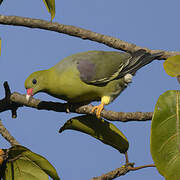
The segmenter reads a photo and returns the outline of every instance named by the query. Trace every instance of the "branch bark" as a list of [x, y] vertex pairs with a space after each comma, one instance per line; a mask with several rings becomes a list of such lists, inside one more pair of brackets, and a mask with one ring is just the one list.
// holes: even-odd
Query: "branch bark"
[[12, 103], [14, 102], [10, 101], [11, 91], [9, 86], [6, 80], [3, 85], [5, 90], [5, 96], [0, 102], [0, 112], [2, 112], [6, 110], [11, 110], [12, 116], [12, 118], [16, 118], [17, 116], [17, 111], [16, 113], [17, 108], [21, 106], [22, 105], [20, 105], [16, 103]]
[[[65, 103], [41, 101], [41, 100], [31, 97], [29, 102], [28, 100], [27, 102], [25, 95], [20, 94], [16, 92], [15, 92], [11, 94], [10, 88], [7, 82], [4, 82], [5, 96], [6, 97], [1, 100], [0, 101], [0, 112], [5, 112], [3, 111], [11, 110], [12, 112], [12, 117], [16, 119], [17, 114], [16, 112], [19, 107], [25, 106], [38, 109], [39, 110], [50, 110], [58, 112], [72, 112], [80, 114], [95, 114], [95, 112], [93, 113], [92, 112], [93, 105], [75, 104], [71, 104]], [[151, 112], [126, 112], [128, 113], [122, 112], [116, 112], [104, 110], [101, 113], [101, 117], [103, 117], [111, 121], [119, 121], [123, 122], [134, 121], [144, 121], [151, 120], [152, 118], [153, 113]]]
[[[11, 110], [12, 112], [12, 117], [16, 118], [17, 114], [16, 112], [19, 107], [25, 106], [38, 109], [39, 110], [50, 110], [58, 112], [67, 112], [67, 108], [70, 112], [72, 112], [80, 114], [96, 114], [91, 112], [93, 107], [92, 105], [72, 104], [53, 102], [42, 101], [38, 99], [31, 97], [30, 101], [26, 101], [25, 95], [20, 94], [16, 92], [9, 94], [11, 92], [9, 86], [7, 82], [4, 83], [5, 94], [5, 98], [3, 98], [0, 102], [0, 112], [5, 112], [3, 111]], [[123, 122], [132, 121], [144, 121], [151, 120], [153, 113], [151, 112], [131, 112], [127, 113], [123, 112], [115, 112], [111, 111], [103, 110], [100, 116], [111, 121], [119, 121]]]
[[155, 165], [154, 164], [146, 165], [138, 167], [133, 167], [134, 164], [132, 163], [127, 164], [129, 165], [125, 165], [121, 167], [107, 173], [102, 175], [102, 176], [92, 178], [91, 180], [111, 180], [126, 174], [131, 171], [134, 171], [149, 167], [155, 167]]
[[[67, 108], [70, 112], [81, 114], [94, 114], [94, 115], [96, 114], [91, 112], [91, 111], [93, 107], [92, 105], [72, 104], [62, 103], [56, 102], [52, 102], [42, 101], [38, 99], [36, 99], [32, 97], [31, 98], [29, 102], [26, 100], [25, 95], [20, 94], [16, 92], [13, 92], [10, 97], [10, 101], [20, 106], [25, 106], [33, 108], [40, 110], [50, 110], [58, 112], [67, 112]], [[123, 122], [134, 121], [144, 121], [151, 120], [152, 118], [152, 112], [126, 112], [128, 113], [122, 112], [115, 112], [111, 111], [103, 110], [100, 116], [111, 121], [119, 121]], [[5, 103], [4, 105], [0, 106], [0, 113], [9, 109], [2, 107], [6, 107]], [[0, 103], [2, 103], [2, 100], [0, 100]]]
[[[29, 28], [38, 28], [40, 29], [52, 31], [65, 34], [76, 37], [86, 40], [89, 40], [104, 44], [108, 46], [113, 48], [131, 53], [140, 49], [143, 49], [152, 54], [158, 52], [162, 52], [162, 50], [152, 50], [145, 47], [141, 47], [131, 43], [126, 42], [114, 37], [110, 36], [108, 36], [98, 33], [75, 26], [67, 25], [57, 23], [53, 23], [48, 21], [37, 19], [28, 18], [15, 16], [8, 16], [0, 15], [0, 24], [7, 25], [21, 26]], [[180, 55], [180, 52], [170, 51], [163, 51], [164, 53], [160, 58], [159, 56], [159, 60], [166, 59], [171, 56], [178, 55]]]

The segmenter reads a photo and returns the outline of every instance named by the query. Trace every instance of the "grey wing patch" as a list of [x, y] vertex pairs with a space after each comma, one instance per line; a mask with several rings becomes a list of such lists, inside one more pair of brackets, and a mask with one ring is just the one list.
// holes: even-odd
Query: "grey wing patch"
[[123, 69], [125, 67], [126, 67], [132, 57], [130, 54], [125, 53], [113, 52], [96, 51], [94, 52], [87, 52], [90, 54], [82, 54], [81, 56], [74, 58], [74, 62], [77, 64], [77, 68], [80, 73], [80, 77], [82, 81], [88, 84], [99, 85], [99, 86], [104, 85], [110, 81], [117, 78]]
[[103, 84], [108, 82], [116, 78], [117, 76], [118, 78], [119, 73], [120, 73], [124, 66], [125, 65], [122, 65], [117, 69], [118, 70], [114, 72], [114, 73], [109, 76], [94, 80], [93, 80], [89, 83], [96, 84]]
[[83, 60], [85, 61], [80, 61], [77, 63], [77, 67], [80, 73], [80, 76], [81, 80], [88, 83], [89, 82], [92, 80], [95, 73], [95, 68], [96, 70], [95, 64], [94, 64], [91, 62], [87, 60]]
[[96, 66], [94, 63], [87, 60], [83, 60], [85, 61], [81, 61], [77, 62], [77, 69], [78, 69], [80, 73], [80, 77], [83, 82], [90, 84], [96, 84], [96, 85], [100, 84], [104, 84], [114, 79], [115, 79], [123, 68], [124, 66], [122, 65], [118, 68], [116, 69], [118, 70], [111, 74], [110, 75], [110, 76], [98, 78], [96, 76], [97, 67]]

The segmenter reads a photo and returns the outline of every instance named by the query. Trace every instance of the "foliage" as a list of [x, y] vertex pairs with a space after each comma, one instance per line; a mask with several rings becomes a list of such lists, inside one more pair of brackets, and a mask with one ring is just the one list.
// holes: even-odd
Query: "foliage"
[[51, 15], [51, 21], [54, 19], [55, 15], [55, 0], [43, 0], [44, 3], [48, 11]]
[[165, 70], [168, 75], [172, 77], [176, 77], [180, 75], [180, 55], [175, 55], [177, 56], [172, 56], [170, 57], [166, 60], [165, 61], [163, 64]]
[[8, 158], [3, 162], [2, 167], [0, 170], [0, 177], [4, 180], [8, 179], [8, 180], [12, 179], [19, 180], [23, 179], [34, 180], [34, 179], [41, 180], [49, 180], [48, 176], [49, 176], [55, 180], [60, 180], [60, 179], [54, 167], [50, 164], [48, 160], [47, 160], [43, 157], [31, 151], [25, 147], [18, 145], [16, 145], [7, 150], [6, 151]]
[[129, 145], [127, 138], [124, 135], [116, 126], [111, 123], [108, 122], [103, 119], [99, 119], [95, 116], [89, 115], [82, 115], [84, 116], [75, 117], [67, 121], [64, 125], [60, 130], [59, 132], [63, 132], [63, 131], [68, 129], [75, 130], [88, 134], [104, 143], [113, 147], [123, 153], [127, 152]]
[[180, 165], [180, 91], [171, 90], [164, 93], [160, 96], [157, 102], [154, 113], [152, 121], [151, 132], [151, 151], [152, 157], [159, 172], [161, 174], [167, 179], [165, 180], [179, 180], [180, 178], [180, 173], [179, 169]]

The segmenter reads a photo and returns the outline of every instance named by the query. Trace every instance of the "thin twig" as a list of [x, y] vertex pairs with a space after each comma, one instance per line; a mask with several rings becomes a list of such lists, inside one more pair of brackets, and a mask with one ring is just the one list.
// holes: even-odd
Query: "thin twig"
[[94, 177], [90, 180], [111, 180], [124, 175], [126, 174], [130, 171], [129, 168], [130, 167], [134, 166], [132, 165], [134, 164], [127, 164], [129, 165], [124, 165], [121, 167], [107, 173], [97, 177]]
[[[113, 48], [131, 53], [140, 49], [143, 49], [152, 54], [158, 52], [162, 52], [162, 50], [152, 50], [145, 47], [141, 47], [131, 43], [126, 42], [114, 37], [108, 36], [98, 33], [75, 26], [67, 25], [57, 23], [53, 23], [48, 21], [37, 19], [29, 18], [14, 16], [10, 16], [0, 15], [0, 24], [7, 25], [21, 26], [31, 28], [38, 28], [40, 29], [52, 31], [65, 34], [76, 37], [101, 43]], [[164, 53], [161, 57], [157, 58], [160, 60], [163, 59], [167, 59], [169, 56], [180, 55], [180, 52], [168, 51], [163, 51]]]
[[134, 171], [138, 170], [149, 167], [157, 167], [153, 164], [147, 164], [149, 165], [145, 165], [137, 167], [129, 167], [129, 170]]
[[155, 165], [153, 164], [136, 167], [133, 167], [134, 164], [133, 163], [129, 163], [129, 164], [123, 166], [107, 173], [102, 175], [102, 176], [92, 178], [91, 180], [111, 180], [124, 175], [131, 171], [134, 171], [149, 167], [155, 167]]

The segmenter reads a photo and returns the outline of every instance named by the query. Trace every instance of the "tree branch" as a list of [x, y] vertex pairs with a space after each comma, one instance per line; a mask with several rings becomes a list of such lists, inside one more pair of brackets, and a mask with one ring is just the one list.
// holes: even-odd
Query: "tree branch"
[[[62, 103], [56, 102], [52, 102], [42, 101], [38, 99], [31, 97], [30, 101], [28, 103], [25, 97], [25, 95], [20, 94], [16, 92], [12, 94], [11, 93], [10, 100], [13, 102], [25, 106], [33, 108], [40, 110], [50, 110], [58, 112], [67, 112], [67, 107], [71, 113], [72, 112], [80, 114], [94, 114], [94, 115], [96, 114], [91, 112], [91, 111], [93, 107], [92, 105], [72, 104]], [[131, 112], [127, 113], [123, 112], [115, 112], [111, 111], [103, 110], [100, 116], [111, 121], [119, 121], [123, 122], [134, 121], [144, 121], [151, 120], [152, 118], [152, 112]], [[1, 112], [3, 110], [1, 109], [0, 109]]]
[[[75, 26], [67, 25], [57, 23], [53, 23], [48, 21], [37, 19], [28, 18], [15, 16], [8, 16], [0, 15], [0, 24], [7, 25], [21, 26], [31, 28], [38, 28], [40, 29], [52, 31], [65, 34], [72, 36], [78, 37], [85, 40], [89, 40], [101, 43], [113, 48], [131, 53], [140, 49], [143, 49], [152, 54], [158, 52], [162, 52], [162, 50], [151, 50], [147, 48], [143, 47], [137, 46], [134, 44], [126, 42], [114, 37], [108, 36], [98, 33]], [[163, 51], [164, 55], [160, 57], [159, 56], [159, 60], [163, 59], [167, 59], [169, 56], [180, 55], [180, 52], [170, 51]]]
[[16, 140], [4, 126], [1, 120], [0, 121], [0, 133], [11, 145], [12, 146], [16, 145], [20, 145]]
[[[29, 102], [26, 100], [25, 95], [20, 94], [16, 92], [9, 94], [10, 90], [9, 86], [7, 82], [4, 83], [5, 93], [5, 98], [3, 98], [0, 102], [0, 112], [5, 112], [3, 111], [11, 110], [12, 112], [12, 117], [15, 118], [14, 114], [17, 115], [16, 110], [20, 107], [25, 106], [33, 108], [40, 110], [50, 110], [58, 112], [67, 112], [67, 108], [69, 110], [68, 111], [80, 114], [94, 114], [95, 116], [95, 112], [93, 113], [91, 112], [93, 107], [92, 105], [72, 104], [65, 103], [41, 101], [41, 100], [31, 97]], [[128, 113], [122, 112], [116, 112], [104, 110], [101, 113], [101, 117], [103, 117], [111, 121], [119, 121], [123, 122], [134, 121], [144, 121], [151, 120], [152, 118], [153, 113], [151, 112], [126, 112]]]
[[138, 167], [133, 167], [134, 164], [132, 163], [127, 164], [129, 165], [125, 165], [121, 167], [107, 173], [102, 175], [102, 176], [92, 178], [91, 180], [111, 180], [126, 174], [131, 171], [133, 171], [149, 167], [155, 167], [155, 165], [154, 164], [146, 165]]
[[19, 106], [22, 106], [16, 103], [12, 103], [14, 102], [10, 101], [11, 91], [9, 86], [7, 82], [4, 82], [3, 87], [4, 85], [5, 93], [5, 98], [3, 98], [0, 102], [0, 112], [6, 111], [7, 110], [11, 110], [12, 114], [12, 118], [16, 118], [17, 116], [17, 115], [16, 111]]
[[[0, 112], [5, 112], [3, 111], [11, 110], [12, 112], [12, 117], [15, 118], [14, 114], [18, 114], [16, 112], [19, 107], [25, 106], [33, 108], [40, 110], [50, 110], [58, 112], [67, 112], [68, 109], [68, 111], [80, 114], [94, 114], [95, 116], [95, 112], [93, 113], [91, 112], [93, 107], [92, 105], [72, 104], [65, 103], [41, 101], [41, 100], [31, 97], [29, 102], [26, 100], [25, 95], [15, 92], [9, 95], [10, 91], [10, 90], [9, 86], [7, 82], [4, 83], [5, 93], [5, 98], [3, 98], [0, 102]], [[128, 113], [122, 112], [116, 112], [104, 110], [101, 113], [101, 117], [103, 117], [111, 121], [119, 121], [123, 122], [134, 121], [144, 121], [151, 120], [152, 118], [153, 113], [151, 112], [126, 112]]]

